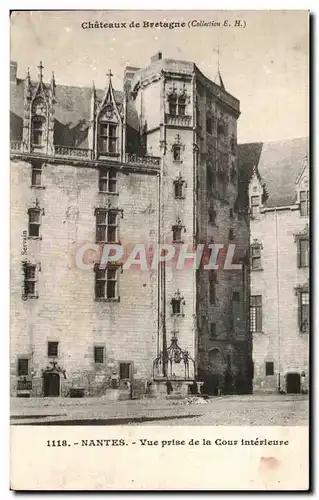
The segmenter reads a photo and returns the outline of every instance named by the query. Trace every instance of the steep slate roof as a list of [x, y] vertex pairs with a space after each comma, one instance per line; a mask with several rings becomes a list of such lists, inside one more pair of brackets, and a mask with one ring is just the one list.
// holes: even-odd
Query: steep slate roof
[[[88, 87], [80, 87], [61, 85], [56, 85], [55, 123], [54, 144], [87, 148], [88, 144], [87, 138], [90, 115], [90, 111], [92, 88]], [[24, 80], [18, 79], [16, 83], [11, 83], [10, 121], [11, 137], [12, 140], [20, 140], [22, 136], [24, 104]], [[127, 119], [128, 125], [137, 130], [139, 126], [137, 113], [132, 102], [129, 102], [127, 108]], [[123, 104], [124, 92], [114, 90], [115, 99], [118, 104]], [[96, 95], [98, 100], [102, 100], [105, 94], [105, 89], [96, 89]], [[36, 82], [32, 82], [33, 86], [36, 86]]]
[[253, 166], [256, 166], [269, 196], [264, 205], [270, 207], [292, 205], [296, 198], [296, 187], [295, 183], [298, 175], [302, 167], [305, 156], [308, 155], [308, 138], [298, 138], [296, 139], [264, 143], [254, 143], [238, 145], [238, 164], [240, 180], [242, 188], [240, 193], [242, 203], [248, 203], [248, 186], [252, 173]]

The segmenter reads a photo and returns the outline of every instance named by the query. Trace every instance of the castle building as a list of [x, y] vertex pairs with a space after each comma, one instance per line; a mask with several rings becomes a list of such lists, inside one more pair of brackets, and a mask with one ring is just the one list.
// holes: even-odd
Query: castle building
[[[151, 387], [153, 392], [184, 391], [194, 381], [204, 382], [207, 392], [249, 392], [251, 388], [251, 341], [248, 322], [249, 296], [249, 220], [238, 195], [237, 140], [237, 120], [240, 114], [239, 101], [227, 92], [219, 72], [217, 84], [206, 78], [193, 62], [164, 59], [158, 52], [146, 68], [126, 67], [122, 91], [114, 90], [110, 71], [105, 90], [56, 84], [54, 75], [46, 84], [41, 63], [38, 78], [33, 80], [28, 71], [25, 79], [17, 78], [17, 63], [11, 64], [11, 394], [39, 396], [116, 394], [125, 397], [128, 385], [136, 396]], [[138, 247], [141, 260], [146, 247], [146, 267], [137, 265], [136, 250], [134, 264], [129, 269], [123, 258], [99, 265], [104, 248], [123, 247], [125, 256]], [[220, 244], [216, 269], [206, 269], [191, 258], [202, 244], [206, 249], [199, 262], [209, 262], [208, 244]], [[161, 255], [151, 266], [149, 249], [154, 249], [166, 244], [168, 253], [173, 247], [174, 258], [170, 261]]]
[[309, 174], [308, 163], [308, 139], [295, 139], [290, 141], [244, 144], [239, 146], [239, 158], [240, 168], [250, 180], [248, 189], [250, 209], [251, 292], [250, 303], [250, 325], [253, 347], [253, 391], [263, 391], [297, 393], [308, 391], [309, 337]]

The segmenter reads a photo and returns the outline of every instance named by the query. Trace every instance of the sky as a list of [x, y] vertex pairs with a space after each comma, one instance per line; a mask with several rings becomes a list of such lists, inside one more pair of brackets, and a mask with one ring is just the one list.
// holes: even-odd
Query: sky
[[[309, 132], [308, 75], [308, 11], [55, 11], [18, 11], [11, 15], [11, 42], [10, 59], [18, 62], [18, 77], [23, 79], [29, 66], [32, 79], [37, 79], [39, 60], [44, 64], [44, 81], [49, 81], [53, 70], [57, 84], [92, 86], [92, 80], [98, 88], [105, 88], [107, 81], [107, 73], [111, 68], [113, 75], [113, 86], [121, 91], [124, 70], [127, 65], [145, 67], [156, 52], [161, 51], [164, 58], [193, 61], [208, 78], [215, 80], [218, 66], [218, 46], [220, 69], [226, 90], [240, 100], [241, 115], [238, 121], [238, 142], [275, 141], [307, 136]], [[128, 28], [130, 22], [163, 21], [189, 22], [194, 20], [219, 22], [221, 26], [181, 28]], [[126, 22], [128, 27], [117, 29], [107, 28], [83, 29], [81, 24], [87, 21]], [[234, 27], [236, 21], [240, 20], [243, 27]]]

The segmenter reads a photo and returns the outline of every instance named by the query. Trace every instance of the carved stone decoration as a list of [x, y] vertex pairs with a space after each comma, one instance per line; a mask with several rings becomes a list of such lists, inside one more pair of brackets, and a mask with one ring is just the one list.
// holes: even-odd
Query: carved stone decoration
[[42, 378], [45, 374], [52, 373], [56, 373], [61, 374], [65, 377], [63, 378], [66, 379], [66, 371], [63, 367], [59, 366], [57, 361], [50, 361], [46, 368], [45, 369], [41, 369], [41, 376]]
[[159, 354], [153, 363], [153, 376], [154, 380], [159, 380], [163, 378], [166, 380], [193, 380], [194, 376], [194, 361], [187, 350], [183, 350], [178, 344], [177, 331], [173, 331], [170, 345]]
[[299, 233], [295, 233], [294, 236], [294, 241], [296, 242], [300, 239], [304, 238], [305, 237], [309, 237], [309, 226], [310, 225], [306, 224], [303, 230], [302, 229]]

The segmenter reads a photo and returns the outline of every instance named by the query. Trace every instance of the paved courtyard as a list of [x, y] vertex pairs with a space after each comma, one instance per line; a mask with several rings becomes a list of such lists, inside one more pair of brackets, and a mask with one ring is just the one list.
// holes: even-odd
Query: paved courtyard
[[72, 399], [68, 398], [11, 398], [11, 424], [16, 425], [116, 425], [248, 425], [308, 425], [308, 396], [299, 395], [259, 394], [253, 395], [238, 395], [215, 397], [209, 399], [205, 402], [200, 398], [190, 398], [186, 400], [147, 399], [127, 401], [111, 401], [101, 398]]

